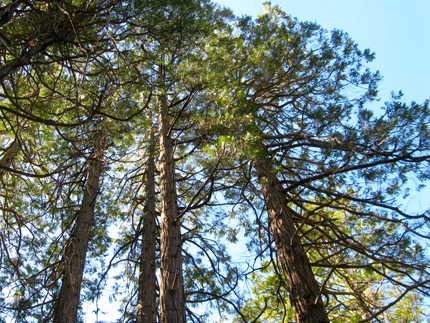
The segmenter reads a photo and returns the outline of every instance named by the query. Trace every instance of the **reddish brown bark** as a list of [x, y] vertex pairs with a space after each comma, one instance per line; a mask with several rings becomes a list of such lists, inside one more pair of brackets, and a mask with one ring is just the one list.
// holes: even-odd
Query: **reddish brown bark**
[[161, 209], [160, 253], [161, 278], [160, 281], [160, 323], [186, 323], [185, 306], [185, 302], [182, 267], [182, 255], [181, 226], [178, 217], [177, 195], [176, 191], [174, 161], [173, 155], [174, 153], [172, 140], [169, 135], [168, 103], [165, 95], [159, 96], [159, 125], [160, 147], [159, 169], [160, 173]]
[[151, 128], [150, 141], [148, 149], [149, 156], [147, 162], [147, 166], [145, 174], [145, 185], [146, 197], [143, 221], [142, 239], [140, 261], [140, 268], [138, 294], [137, 317], [136, 323], [155, 323], [157, 311], [156, 304], [156, 276], [155, 263], [156, 241], [156, 223], [155, 190], [154, 177], [155, 173], [154, 158], [154, 132]]
[[106, 132], [102, 130], [98, 134], [95, 141], [95, 149], [93, 157], [88, 169], [88, 177], [82, 202], [76, 222], [75, 227], [66, 250], [65, 265], [60, 292], [54, 306], [54, 314], [53, 323], [76, 323], [80, 296], [80, 293], [90, 233], [94, 218], [94, 213], [102, 170], [102, 160], [106, 136]]
[[270, 166], [269, 168], [262, 157], [256, 157], [255, 166], [261, 187], [261, 191], [264, 197], [269, 218], [272, 236], [276, 244], [277, 251], [287, 283], [291, 303], [295, 311], [296, 319], [297, 323], [328, 323], [329, 321], [323, 302], [318, 296], [320, 288], [315, 278], [310, 265], [308, 257], [305, 253], [300, 240], [295, 232], [295, 226], [290, 212], [288, 207], [286, 198], [282, 191], [282, 186], [276, 178], [271, 178]]

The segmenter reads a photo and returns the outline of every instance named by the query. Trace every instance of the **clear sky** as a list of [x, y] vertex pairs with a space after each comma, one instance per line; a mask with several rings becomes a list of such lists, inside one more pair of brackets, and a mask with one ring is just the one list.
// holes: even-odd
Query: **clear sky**
[[[327, 30], [340, 29], [346, 31], [361, 49], [369, 48], [376, 53], [376, 59], [368, 66], [374, 71], [379, 70], [384, 78], [379, 87], [380, 91], [381, 103], [389, 100], [391, 96], [391, 91], [403, 90], [405, 102], [415, 101], [420, 104], [430, 97], [430, 66], [429, 61], [430, 51], [430, 0], [288, 0], [273, 0], [271, 5], [279, 5], [285, 12], [301, 21], [309, 21], [316, 22]], [[218, 0], [217, 3], [231, 8], [237, 16], [250, 15], [255, 16], [264, 12], [263, 0]]]

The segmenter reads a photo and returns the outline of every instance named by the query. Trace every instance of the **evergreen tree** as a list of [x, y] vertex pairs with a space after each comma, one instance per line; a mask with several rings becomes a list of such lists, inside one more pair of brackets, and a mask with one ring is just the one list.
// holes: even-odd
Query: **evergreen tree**
[[[328, 304], [332, 294], [338, 302], [328, 307], [329, 311], [345, 304], [345, 299], [356, 299], [364, 312], [363, 319], [370, 320], [397, 303], [409, 291], [428, 284], [427, 264], [422, 261], [422, 253], [412, 255], [417, 239], [427, 237], [422, 228], [429, 219], [425, 214], [415, 215], [404, 213], [392, 203], [392, 197], [399, 194], [407, 180], [406, 173], [415, 173], [423, 180], [427, 179], [424, 169], [429, 156], [427, 126], [429, 115], [428, 104], [407, 106], [396, 100], [386, 104], [384, 116], [376, 117], [364, 105], [375, 98], [379, 75], [362, 68], [362, 62], [371, 60], [374, 56], [367, 50], [362, 52], [343, 32], [335, 31], [329, 34], [314, 23], [298, 23], [279, 9], [266, 4], [266, 14], [262, 15], [254, 22], [247, 18], [241, 20], [237, 26], [242, 32], [242, 49], [236, 48], [229, 53], [232, 61], [240, 61], [240, 72], [236, 74], [226, 95], [220, 103], [225, 106], [231, 120], [224, 118], [227, 132], [232, 119], [240, 120], [242, 127], [232, 129], [245, 139], [237, 145], [248, 148], [249, 161], [255, 170], [249, 177], [252, 195], [257, 191], [264, 202], [271, 234], [283, 272], [297, 322], [328, 322], [322, 297]], [[387, 305], [376, 304], [366, 297], [364, 291], [365, 282], [348, 280], [347, 268], [366, 268], [372, 274], [374, 286], [383, 281], [384, 285], [402, 289], [403, 293]], [[360, 235], [330, 216], [330, 209], [341, 210], [346, 218], [366, 222], [371, 239], [366, 235]], [[325, 268], [318, 282], [312, 268]], [[331, 285], [337, 275], [344, 282]], [[409, 225], [413, 218], [417, 221], [415, 227]], [[392, 232], [391, 226], [398, 228]]]
[[[266, 13], [253, 20], [249, 17], [236, 18], [207, 1], [14, 1], [6, 3], [0, 10], [0, 79], [1, 141], [0, 164], [1, 189], [0, 250], [1, 314], [18, 322], [82, 322], [80, 307], [85, 301], [99, 297], [111, 269], [118, 266], [116, 290], [122, 299], [123, 322], [203, 322], [209, 314], [195, 314], [191, 307], [209, 304], [223, 314], [234, 314], [236, 321], [360, 322], [397, 320], [404, 312], [415, 308], [419, 321], [419, 304], [428, 294], [430, 283], [427, 256], [422, 243], [427, 238], [428, 214], [409, 214], [397, 205], [396, 199], [406, 192], [410, 175], [423, 183], [429, 178], [430, 142], [428, 103], [405, 105], [399, 94], [386, 104], [381, 115], [376, 115], [365, 106], [376, 99], [380, 74], [371, 72], [363, 65], [375, 57], [368, 49], [363, 51], [342, 31], [327, 32], [315, 23], [299, 22], [266, 2]], [[249, 238], [248, 251], [254, 258], [241, 273], [228, 254], [223, 242], [236, 243], [241, 232]], [[252, 271], [256, 293], [270, 293], [250, 299], [242, 294], [246, 277]], [[113, 255], [105, 268], [102, 259], [112, 245]], [[113, 240], [107, 233], [118, 228]], [[275, 312], [266, 309], [275, 306], [281, 310]]]

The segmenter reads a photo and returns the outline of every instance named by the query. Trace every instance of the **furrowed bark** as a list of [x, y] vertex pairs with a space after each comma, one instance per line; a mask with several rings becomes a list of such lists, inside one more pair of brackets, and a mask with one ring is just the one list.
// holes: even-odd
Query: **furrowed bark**
[[300, 240], [295, 234], [295, 229], [294, 222], [288, 207], [286, 198], [282, 191], [282, 186], [276, 178], [271, 178], [270, 166], [267, 165], [263, 157], [257, 157], [254, 164], [261, 187], [261, 191], [264, 196], [273, 238], [276, 244], [277, 251], [283, 270], [284, 275], [287, 282], [290, 299], [296, 315], [296, 322], [301, 323], [328, 323], [329, 321], [323, 302], [318, 296], [320, 289], [312, 271], [308, 258], [304, 251], [303, 247]]
[[154, 155], [155, 142], [154, 141], [154, 131], [151, 127], [150, 141], [148, 149], [149, 156], [147, 162], [147, 166], [145, 174], [146, 186], [145, 184], [146, 197], [143, 220], [142, 242], [141, 246], [140, 267], [137, 312], [137, 319], [136, 323], [155, 323], [157, 311], [156, 304], [156, 276], [155, 263], [156, 241], [156, 214], [155, 189], [154, 178], [155, 174]]
[[95, 141], [95, 149], [93, 159], [90, 163], [88, 170], [88, 177], [82, 202], [77, 219], [75, 227], [66, 250], [65, 267], [63, 274], [62, 285], [54, 306], [53, 323], [76, 323], [82, 282], [90, 233], [94, 218], [94, 213], [102, 170], [104, 147], [107, 134], [105, 130], [101, 130], [97, 135]]
[[[168, 104], [166, 95], [163, 94], [159, 96], [159, 124], [160, 146], [160, 156], [159, 160], [161, 199], [161, 221], [160, 244], [160, 261], [161, 269], [160, 292], [160, 323], [186, 323], [184, 288], [183, 283], [182, 263], [181, 226], [178, 217], [177, 193], [176, 193], [174, 160], [173, 155], [173, 145], [172, 140], [169, 135], [169, 125]], [[160, 70], [160, 77], [164, 79], [164, 72], [162, 68]]]

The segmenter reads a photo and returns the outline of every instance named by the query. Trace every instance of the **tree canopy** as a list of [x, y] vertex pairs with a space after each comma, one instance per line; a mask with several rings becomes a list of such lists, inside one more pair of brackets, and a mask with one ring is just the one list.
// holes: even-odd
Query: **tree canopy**
[[[422, 322], [430, 288], [428, 257], [429, 210], [418, 215], [400, 206], [400, 198], [409, 194], [413, 180], [422, 190], [430, 177], [430, 103], [404, 103], [399, 92], [376, 113], [367, 106], [378, 98], [379, 72], [371, 72], [365, 65], [375, 58], [370, 49], [362, 49], [342, 30], [327, 31], [317, 24], [295, 20], [279, 7], [265, 2], [266, 11], [255, 19], [236, 16], [206, 0], [166, 1], [138, 0], [129, 2], [108, 0], [24, 1], [4, 1], [0, 10], [0, 120], [0, 191], [0, 322], [85, 322], [81, 305], [106, 295], [105, 285], [115, 280], [112, 301], [121, 302], [119, 322], [210, 322], [215, 315], [228, 322]], [[246, 245], [246, 258], [234, 257], [235, 244]]]

